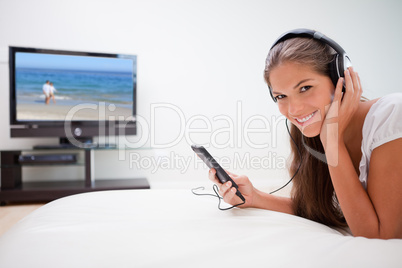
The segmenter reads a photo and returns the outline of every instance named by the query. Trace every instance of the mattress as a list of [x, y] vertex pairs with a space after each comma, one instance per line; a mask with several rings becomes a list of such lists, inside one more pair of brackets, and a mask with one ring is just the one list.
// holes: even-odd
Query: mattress
[[47, 204], [28, 215], [15, 225], [0, 238], [0, 267], [172, 267], [402, 267], [402, 239], [383, 240], [354, 237], [346, 233], [300, 217], [266, 210], [237, 208], [221, 212], [217, 207], [217, 199], [209, 196], [195, 196], [190, 190], [127, 190], [94, 192], [75, 195], [59, 199]]

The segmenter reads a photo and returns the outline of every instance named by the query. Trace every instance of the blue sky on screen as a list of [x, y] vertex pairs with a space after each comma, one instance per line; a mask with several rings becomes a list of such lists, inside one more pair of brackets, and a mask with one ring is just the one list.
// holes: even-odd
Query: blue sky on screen
[[18, 52], [16, 55], [16, 68], [21, 68], [53, 69], [70, 70], [106, 71], [117, 72], [133, 72], [133, 61], [128, 59], [110, 58], [94, 57], [82, 56], [60, 55], [33, 53]]

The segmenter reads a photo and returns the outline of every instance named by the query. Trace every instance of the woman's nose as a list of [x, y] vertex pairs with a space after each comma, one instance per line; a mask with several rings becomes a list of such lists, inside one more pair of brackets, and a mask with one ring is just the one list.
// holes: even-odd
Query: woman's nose
[[288, 113], [295, 116], [299, 116], [301, 115], [303, 111], [304, 105], [301, 101], [297, 99], [294, 99], [290, 101], [288, 105]]

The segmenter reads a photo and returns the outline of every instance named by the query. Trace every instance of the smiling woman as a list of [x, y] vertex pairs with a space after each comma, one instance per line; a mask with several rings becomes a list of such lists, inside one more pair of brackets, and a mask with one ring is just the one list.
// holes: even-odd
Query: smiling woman
[[[353, 235], [371, 238], [402, 238], [402, 162], [398, 156], [402, 148], [402, 94], [398, 93], [374, 100], [365, 101], [361, 98], [362, 90], [359, 76], [350, 65], [350, 61], [341, 47], [332, 40], [315, 31], [300, 29], [287, 33], [278, 39], [268, 54], [264, 76], [273, 99], [278, 105], [280, 112], [292, 123], [291, 134], [292, 161], [289, 172], [294, 175], [291, 198], [283, 198], [270, 195], [255, 189], [248, 178], [230, 173], [246, 200], [242, 207], [254, 207], [295, 214], [330, 226], [349, 227]], [[234, 189], [230, 183], [219, 184], [213, 169], [209, 177], [220, 186], [220, 192], [226, 202], [232, 204], [237, 202]]]

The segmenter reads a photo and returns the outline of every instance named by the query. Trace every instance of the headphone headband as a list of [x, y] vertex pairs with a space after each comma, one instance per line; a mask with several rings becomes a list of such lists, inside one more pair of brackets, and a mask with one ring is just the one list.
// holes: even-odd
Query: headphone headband
[[345, 55], [346, 53], [344, 49], [332, 39], [317, 31], [312, 30], [308, 29], [300, 28], [301, 29], [297, 29], [289, 31], [281, 35], [274, 43], [271, 48], [271, 49], [276, 45], [279, 43], [289, 39], [300, 37], [312, 38], [322, 42], [328, 45], [334, 49], [335, 51], [341, 55]]

